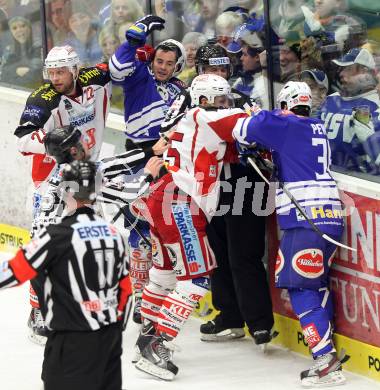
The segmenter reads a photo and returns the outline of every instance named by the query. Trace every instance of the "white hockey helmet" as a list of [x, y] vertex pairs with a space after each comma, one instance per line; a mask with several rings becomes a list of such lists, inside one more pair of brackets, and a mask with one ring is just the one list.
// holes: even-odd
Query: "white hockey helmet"
[[155, 50], [161, 49], [165, 50], [169, 49], [170, 50], [175, 50], [177, 55], [177, 60], [174, 71], [172, 77], [175, 77], [183, 71], [185, 67], [187, 58], [185, 49], [183, 45], [179, 41], [172, 39], [168, 39], [159, 43], [155, 48]]
[[278, 94], [277, 99], [277, 104], [278, 108], [283, 108], [281, 104], [286, 103], [288, 111], [297, 106], [306, 106], [312, 109], [312, 97], [310, 88], [306, 82], [288, 81]]
[[208, 102], [213, 105], [215, 97], [220, 96], [231, 96], [231, 88], [228, 82], [223, 77], [213, 74], [201, 74], [194, 78], [190, 87], [190, 93], [192, 104], [198, 106], [200, 103], [200, 98], [203, 97], [207, 98]]
[[64, 46], [56, 46], [51, 49], [48, 54], [45, 60], [44, 67], [44, 78], [49, 79], [47, 71], [49, 69], [64, 67], [68, 67], [73, 74], [74, 78], [76, 78], [80, 62], [78, 55], [74, 49], [71, 46], [68, 45]]

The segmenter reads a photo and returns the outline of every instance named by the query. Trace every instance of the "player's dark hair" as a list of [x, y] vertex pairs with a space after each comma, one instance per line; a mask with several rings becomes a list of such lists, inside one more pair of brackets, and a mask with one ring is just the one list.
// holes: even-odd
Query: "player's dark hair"
[[176, 55], [176, 62], [180, 58], [182, 54], [178, 46], [172, 43], [168, 42], [164, 42], [159, 44], [158, 45], [155, 49], [154, 58], [158, 50], [161, 50], [165, 52], [174, 52]]
[[289, 111], [292, 111], [294, 114], [302, 116], [309, 117], [311, 112], [310, 107], [302, 105], [298, 105], [294, 107]]

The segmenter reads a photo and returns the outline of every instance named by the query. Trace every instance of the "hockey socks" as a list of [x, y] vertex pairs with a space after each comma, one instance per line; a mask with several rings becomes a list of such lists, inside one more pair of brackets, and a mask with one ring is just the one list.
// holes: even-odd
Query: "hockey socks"
[[201, 298], [205, 295], [208, 290], [208, 278], [203, 277], [191, 280], [178, 281], [177, 285], [174, 291], [169, 294], [165, 299], [159, 313], [157, 331], [170, 337], [175, 338]]
[[314, 358], [335, 351], [332, 341], [332, 327], [330, 321], [330, 314], [328, 309], [329, 303], [329, 290], [325, 288], [323, 294], [320, 292], [315, 290], [299, 289], [289, 289], [289, 295], [293, 309], [299, 319], [303, 332], [304, 337], [311, 351]]

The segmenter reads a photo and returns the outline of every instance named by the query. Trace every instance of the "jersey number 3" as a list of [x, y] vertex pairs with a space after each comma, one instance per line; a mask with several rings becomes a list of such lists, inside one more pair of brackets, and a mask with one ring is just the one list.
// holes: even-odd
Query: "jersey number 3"
[[330, 154], [330, 149], [329, 144], [327, 139], [321, 138], [312, 138], [312, 145], [316, 147], [322, 147], [322, 155], [318, 155], [318, 163], [322, 164], [322, 173], [317, 173], [316, 171], [316, 178], [317, 180], [326, 179], [331, 179], [330, 172], [329, 174]]

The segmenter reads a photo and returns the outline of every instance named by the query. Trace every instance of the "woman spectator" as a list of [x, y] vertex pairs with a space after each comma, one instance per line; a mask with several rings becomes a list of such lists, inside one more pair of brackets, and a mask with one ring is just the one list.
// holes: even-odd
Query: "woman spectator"
[[3, 57], [3, 62], [1, 70], [1, 81], [30, 88], [42, 83], [42, 74], [41, 70], [42, 66], [41, 53], [41, 46], [33, 44], [31, 22], [25, 18], [20, 16], [16, 16], [9, 20], [9, 27], [11, 34], [11, 42], [5, 49]]
[[140, 4], [137, 0], [112, 0], [111, 5], [111, 17], [106, 23], [109, 27], [113, 28], [116, 34], [118, 34], [119, 28], [121, 25], [125, 25], [128, 23], [133, 24], [137, 20], [143, 17], [144, 13], [143, 9]]
[[68, 22], [70, 16], [71, 10], [71, 5], [70, 0], [52, 0], [48, 5], [47, 11], [48, 19], [51, 23], [49, 25], [51, 29], [52, 43], [53, 46], [60, 46], [65, 41], [70, 30]]
[[96, 26], [93, 20], [86, 9], [86, 7], [80, 3], [72, 3], [72, 12], [69, 21], [70, 32], [69, 33], [65, 43], [73, 47], [84, 65], [93, 65], [100, 61], [102, 56], [102, 51], [98, 44], [98, 36]]
[[185, 69], [179, 74], [178, 78], [184, 82], [185, 84], [190, 85], [194, 77], [197, 75], [195, 67], [195, 56], [198, 49], [200, 47], [207, 43], [207, 37], [201, 33], [195, 32], [189, 32], [183, 36], [182, 44], [185, 48], [186, 54], [187, 56]]
[[110, 58], [120, 44], [120, 42], [119, 37], [115, 34], [113, 30], [107, 27], [103, 27], [99, 34], [99, 44], [101, 49], [103, 53], [103, 57], [102, 59], [106, 62], [108, 62]]

